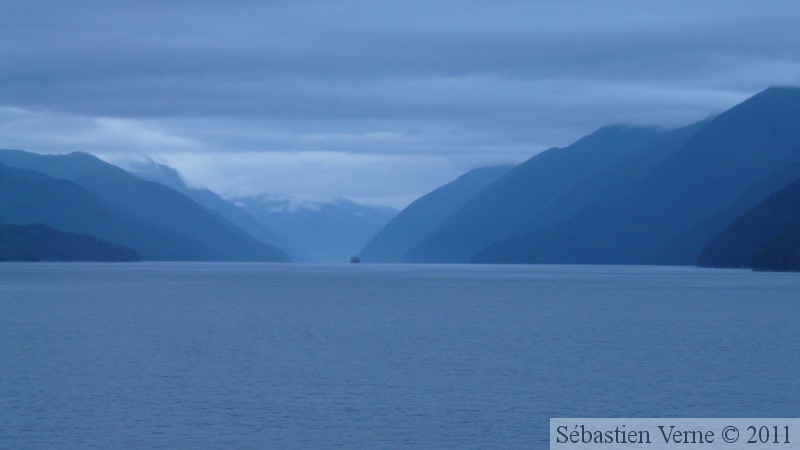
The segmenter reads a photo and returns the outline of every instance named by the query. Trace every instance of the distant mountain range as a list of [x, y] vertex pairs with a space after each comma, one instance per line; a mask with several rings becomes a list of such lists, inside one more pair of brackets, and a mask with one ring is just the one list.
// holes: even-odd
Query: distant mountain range
[[359, 251], [367, 241], [398, 212], [394, 209], [360, 205], [342, 198], [304, 199], [300, 197], [267, 195], [247, 196], [226, 200], [208, 189], [188, 187], [175, 169], [151, 160], [142, 160], [126, 165], [127, 169], [139, 177], [164, 184], [182, 193], [202, 205], [220, 214], [226, 219], [240, 227], [261, 241], [275, 244], [286, 251], [295, 262], [346, 262]]
[[800, 89], [770, 89], [718, 116], [700, 128], [686, 142], [674, 147], [665, 158], [641, 174], [633, 184], [567, 218], [559, 224], [495, 243], [473, 256], [475, 262], [541, 262], [631, 264], [696, 263], [700, 248], [691, 248], [684, 258], [668, 258], [664, 256], [665, 247], [674, 237], [740, 200], [753, 187], [800, 160], [800, 104]]
[[263, 223], [254, 217], [244, 209], [226, 200], [207, 188], [196, 188], [187, 186], [177, 171], [173, 168], [165, 164], [158, 163], [149, 158], [126, 164], [125, 168], [135, 175], [143, 179], [163, 184], [183, 194], [249, 233], [261, 242], [274, 244], [288, 253], [293, 261], [312, 261], [313, 259], [308, 252], [298, 243], [282, 235], [267, 223]]
[[[520, 165], [476, 195], [449, 217], [442, 225], [413, 248], [403, 259], [408, 262], [442, 262], [457, 263], [470, 262], [477, 253], [493, 243], [537, 229], [544, 228], [586, 207], [611, 196], [614, 190], [624, 189], [638, 173], [640, 166], [646, 166], [654, 156], [660, 156], [659, 150], [673, 141], [684, 137], [686, 130], [671, 131], [627, 126], [612, 126], [601, 129], [565, 148], [555, 148], [542, 152]], [[608, 173], [613, 169], [620, 173]], [[523, 256], [515, 252], [514, 257]]]
[[308, 199], [293, 197], [261, 196], [251, 196], [231, 199], [236, 204], [262, 223], [268, 224], [292, 242], [300, 242], [312, 262], [346, 262], [356, 255], [372, 236], [380, 230], [398, 212], [390, 208], [376, 208], [357, 204], [342, 198]]
[[84, 153], [74, 153], [67, 155], [40, 155], [19, 151], [1, 150], [0, 158], [0, 223], [21, 225], [42, 224], [60, 231], [83, 234], [136, 250], [145, 260], [228, 261], [289, 261], [288, 255], [275, 247], [258, 241], [241, 229], [180, 193], [161, 184], [142, 180], [119, 168]]
[[[390, 209], [367, 207], [342, 199], [306, 199], [265, 195], [225, 200], [209, 190], [188, 187], [173, 168], [150, 161], [131, 169], [137, 176], [87, 154], [41, 155], [0, 149], [0, 224], [20, 226], [3, 231], [18, 243], [35, 243], [47, 236], [69, 248], [72, 239], [77, 247], [129, 251], [146, 260], [287, 261], [290, 255], [297, 261], [344, 262], [356, 254], [365, 262], [633, 264], [674, 264], [722, 267], [752, 267], [765, 270], [800, 270], [800, 88], [771, 88], [716, 116], [676, 130], [621, 125], [604, 127], [569, 146], [549, 149], [518, 165], [476, 169], [418, 199], [398, 214]], [[36, 223], [49, 228], [29, 228]]]
[[[547, 150], [522, 163], [466, 200], [458, 199], [459, 206], [424, 237], [418, 237], [401, 258], [405, 262], [556, 263], [625, 264], [696, 264], [703, 248], [737, 218], [800, 176], [800, 88], [770, 88], [717, 116], [677, 130], [616, 126], [603, 128], [568, 147]], [[397, 216], [410, 225], [387, 228], [378, 233], [383, 246], [393, 242], [400, 248], [409, 248], [409, 239], [403, 229], [428, 220], [424, 213], [409, 208]]]
[[[77, 234], [131, 250], [145, 260], [224, 261], [289, 261], [290, 257], [297, 261], [346, 262], [397, 212], [390, 208], [371, 208], [340, 199], [310, 202], [287, 198], [262, 197], [238, 198], [234, 204], [205, 188], [189, 188], [173, 168], [150, 161], [136, 163], [127, 171], [85, 153], [73, 153], [65, 155], [43, 155], [15, 150], [0, 150], [0, 224], [24, 226], [36, 224], [45, 226], [61, 237]], [[12, 243], [22, 245], [22, 239], [42, 237], [42, 233], [34, 236], [13, 228], [17, 240]], [[39, 259], [51, 259], [51, 255]]]

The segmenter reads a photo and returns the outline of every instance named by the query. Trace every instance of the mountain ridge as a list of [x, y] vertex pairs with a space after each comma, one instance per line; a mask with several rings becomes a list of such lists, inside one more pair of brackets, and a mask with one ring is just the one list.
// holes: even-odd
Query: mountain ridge
[[406, 262], [469, 262], [473, 254], [494, 242], [524, 232], [529, 223], [536, 221], [538, 215], [560, 197], [576, 185], [635, 154], [649, 151], [671, 137], [675, 130], [665, 130], [654, 127], [639, 127], [627, 125], [615, 125], [601, 128], [564, 148], [555, 147], [538, 154], [517, 166], [504, 176], [479, 193], [445, 221], [441, 226], [413, 248], [402, 258]]
[[[705, 267], [723, 267], [728, 268], [753, 267], [754, 256], [761, 251], [767, 243], [785, 233], [793, 227], [800, 226], [800, 177], [786, 186], [769, 196], [764, 201], [746, 211], [715, 237], [704, 247], [698, 259], [698, 265]], [[766, 255], [761, 255], [762, 260], [767, 259]]]
[[[800, 118], [800, 88], [769, 88], [715, 117], [668, 157], [647, 173], [631, 192], [604, 205], [596, 205], [576, 214], [556, 227], [492, 244], [474, 258], [475, 262], [543, 262], [629, 264], [657, 264], [670, 262], [659, 256], [659, 249], [670, 239], [714, 215], [741, 196], [756, 184], [782, 168], [800, 161], [800, 132], [796, 126]], [[696, 255], [689, 255], [678, 264], [695, 264]]]
[[360, 251], [370, 238], [389, 221], [396, 212], [392, 209], [378, 209], [358, 204], [343, 198], [337, 198], [311, 202], [296, 202], [296, 197], [263, 195], [230, 199], [261, 222], [270, 225], [291, 240], [301, 243], [313, 262], [347, 262]]
[[186, 184], [176, 169], [165, 164], [155, 162], [148, 157], [145, 161], [126, 165], [125, 168], [135, 175], [146, 180], [163, 184], [185, 195], [206, 208], [242, 229], [261, 242], [274, 245], [288, 253], [293, 261], [302, 262], [307, 262], [313, 259], [308, 251], [298, 243], [291, 240], [274, 229], [268, 224], [258, 220], [243, 208], [235, 205], [209, 189], [198, 187], [191, 187]]
[[107, 242], [126, 246], [137, 250], [145, 260], [170, 260], [174, 254], [184, 255], [186, 260], [201, 260], [206, 257], [199, 243], [178, 233], [157, 226], [123, 210], [112, 203], [70, 181], [51, 177], [34, 171], [12, 167], [0, 163], [0, 223], [20, 225], [43, 224], [59, 231], [88, 235]]
[[175, 255], [178, 259], [187, 258], [194, 260], [201, 254], [206, 255], [203, 259], [225, 261], [289, 261], [288, 256], [273, 246], [259, 242], [244, 231], [198, 204], [184, 195], [162, 184], [143, 180], [118, 167], [105, 162], [87, 153], [77, 152], [64, 155], [41, 155], [22, 151], [0, 150], [0, 163], [37, 172], [50, 177], [68, 181], [104, 199], [130, 214], [177, 234], [184, 235], [203, 251]]
[[62, 232], [41, 224], [24, 225], [0, 224], [0, 261], [25, 261], [29, 262], [48, 261], [57, 261], [70, 262], [74, 261], [95, 262], [134, 262], [140, 260], [140, 256], [135, 250], [116, 244], [109, 243], [84, 234]]
[[514, 167], [508, 165], [473, 169], [463, 174], [452, 181], [420, 197], [405, 208], [380, 230], [375, 235], [359, 253], [363, 262], [399, 262], [405, 254], [418, 242], [437, 228], [451, 214], [476, 194], [498, 179]]

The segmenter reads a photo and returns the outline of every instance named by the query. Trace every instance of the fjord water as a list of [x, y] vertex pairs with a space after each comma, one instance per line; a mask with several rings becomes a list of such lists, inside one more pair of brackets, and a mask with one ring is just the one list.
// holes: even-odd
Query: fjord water
[[800, 275], [670, 267], [335, 265], [137, 263], [133, 264], [0, 264], [0, 448], [547, 448], [549, 417], [796, 417], [800, 400]]

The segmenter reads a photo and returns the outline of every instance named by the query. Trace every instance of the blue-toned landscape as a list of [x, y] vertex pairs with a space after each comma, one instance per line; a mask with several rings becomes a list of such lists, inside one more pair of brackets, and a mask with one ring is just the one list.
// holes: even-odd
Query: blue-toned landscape
[[382, 0], [188, 2], [0, 0], [0, 449], [400, 449], [558, 449], [549, 428], [553, 418], [792, 418], [800, 405], [800, 36], [798, 1], [569, 1]]
[[[399, 213], [387, 207], [368, 207], [343, 200], [314, 202], [280, 201], [266, 197], [224, 199], [206, 188], [188, 187], [174, 168], [152, 162], [126, 170], [86, 153], [43, 155], [17, 150], [0, 150], [0, 214], [1, 260], [14, 261], [118, 260], [175, 261], [347, 262], [351, 255], [366, 263], [473, 263], [689, 265], [800, 271], [800, 87], [771, 87], [712, 118], [673, 130], [621, 125], [603, 127], [567, 147], [545, 150], [516, 166], [497, 166], [474, 169], [412, 202]], [[73, 252], [53, 252], [54, 233], [61, 233], [57, 245], [86, 250], [86, 256]], [[81, 239], [82, 244], [68, 245], [70, 239]], [[51, 234], [42, 236], [43, 225]]]

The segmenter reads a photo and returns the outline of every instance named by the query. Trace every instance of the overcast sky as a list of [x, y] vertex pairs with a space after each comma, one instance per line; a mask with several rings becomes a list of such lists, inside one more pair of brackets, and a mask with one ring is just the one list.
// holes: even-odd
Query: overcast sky
[[620, 122], [671, 127], [690, 123], [727, 108], [771, 85], [800, 85], [800, 1], [778, 1], [469, 1], [396, 0], [364, 1], [132, 1], [0, 0], [0, 146], [44, 153], [87, 151], [119, 163], [148, 154], [177, 168], [190, 183], [208, 186], [226, 196], [265, 193], [317, 196], [337, 195], [368, 203], [401, 206], [468, 169], [479, 166], [521, 161], [546, 148], [566, 145], [601, 126]]

